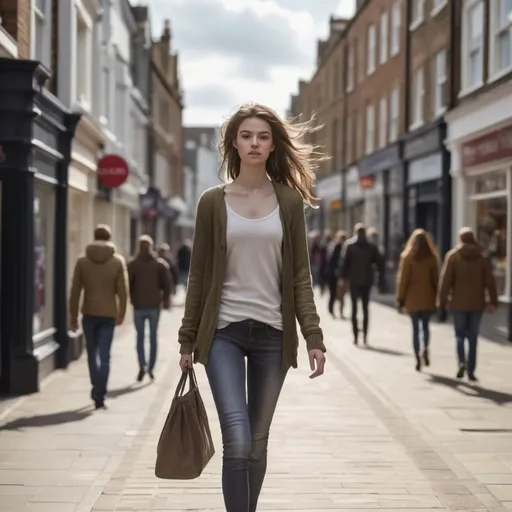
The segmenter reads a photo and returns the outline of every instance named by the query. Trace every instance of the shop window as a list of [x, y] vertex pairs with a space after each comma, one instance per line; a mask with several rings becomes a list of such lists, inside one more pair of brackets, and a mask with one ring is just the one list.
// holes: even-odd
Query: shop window
[[51, 186], [38, 185], [35, 190], [34, 211], [34, 301], [33, 328], [33, 334], [37, 334], [53, 327], [53, 301], [54, 297], [53, 280], [53, 273], [54, 267], [53, 256], [54, 252], [55, 202], [54, 190]]
[[496, 197], [487, 199], [477, 200], [476, 205], [476, 235], [480, 244], [484, 249], [491, 262], [497, 286], [498, 294], [504, 296], [507, 292], [507, 276], [508, 272], [507, 265], [507, 197]]

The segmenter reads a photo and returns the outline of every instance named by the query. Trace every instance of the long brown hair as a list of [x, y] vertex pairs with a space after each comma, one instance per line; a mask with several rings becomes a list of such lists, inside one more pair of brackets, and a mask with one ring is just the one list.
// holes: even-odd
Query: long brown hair
[[431, 258], [437, 258], [437, 250], [429, 233], [423, 229], [420, 228], [413, 231], [408, 240], [405, 248], [402, 254], [404, 257], [410, 255], [416, 259], [421, 260]]
[[299, 123], [295, 120], [289, 121], [282, 120], [277, 113], [265, 105], [253, 103], [248, 103], [241, 106], [221, 127], [221, 141], [219, 147], [222, 159], [219, 175], [221, 179], [225, 168], [226, 176], [233, 180], [237, 178], [240, 172], [241, 160], [237, 150], [234, 146], [241, 123], [245, 120], [251, 118], [258, 118], [264, 120], [270, 125], [275, 148], [267, 160], [266, 165], [267, 174], [272, 181], [285, 184], [297, 190], [302, 196], [305, 202], [310, 205], [316, 198], [313, 193], [313, 189], [318, 163], [328, 157], [318, 152], [319, 147], [304, 142], [304, 137], [308, 134], [321, 130], [322, 126], [315, 126], [313, 118], [306, 122]]

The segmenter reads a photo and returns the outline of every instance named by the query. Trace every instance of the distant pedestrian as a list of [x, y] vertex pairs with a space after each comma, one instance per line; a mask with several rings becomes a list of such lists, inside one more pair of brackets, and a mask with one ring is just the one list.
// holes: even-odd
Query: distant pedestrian
[[177, 262], [179, 274], [179, 282], [186, 287], [190, 268], [191, 260], [191, 250], [192, 244], [191, 240], [186, 239], [179, 249], [177, 255]]
[[[137, 381], [142, 381], [147, 371], [150, 378], [154, 380], [154, 371], [157, 355], [157, 334], [161, 308], [170, 309], [171, 279], [170, 271], [166, 261], [153, 254], [153, 241], [151, 237], [144, 235], [139, 238], [139, 247], [138, 254], [132, 259], [128, 265], [131, 301], [134, 309], [134, 318], [137, 340], [137, 351], [139, 366]], [[145, 347], [145, 330], [146, 322], [149, 323], [150, 348], [149, 365], [146, 364]]]
[[177, 288], [179, 281], [179, 273], [178, 268], [174, 259], [172, 255], [170, 246], [166, 243], [164, 243], [159, 245], [157, 252], [158, 256], [166, 262], [169, 268], [171, 276], [172, 292], [174, 294], [176, 294]]
[[329, 288], [329, 295], [328, 312], [335, 318], [334, 306], [338, 299], [340, 302], [340, 308], [341, 318], [344, 318], [344, 288], [339, 283], [341, 275], [342, 253], [343, 246], [347, 239], [346, 233], [343, 231], [339, 231], [333, 239], [331, 251], [329, 249], [329, 259], [327, 267], [327, 280]]
[[90, 377], [92, 387], [91, 396], [97, 409], [104, 408], [110, 367], [110, 355], [115, 327], [123, 323], [126, 311], [128, 291], [128, 283], [126, 263], [123, 257], [117, 253], [115, 246], [112, 242], [111, 228], [105, 225], [99, 225], [94, 232], [94, 242], [88, 245], [84, 255], [77, 260], [74, 271], [69, 301], [71, 330], [77, 331], [79, 327], [78, 319], [80, 298], [83, 290], [82, 320], [83, 332], [85, 339]]
[[[429, 348], [430, 332], [429, 325], [431, 316], [436, 307], [436, 298], [439, 275], [439, 267], [437, 251], [429, 233], [422, 229], [416, 229], [411, 235], [402, 254], [397, 275], [396, 294], [397, 307], [399, 311], [405, 310], [411, 317], [413, 332], [413, 346], [416, 359], [416, 370], [421, 371], [422, 359], [426, 367], [430, 365]], [[423, 351], [421, 351], [420, 326], [423, 334]]]
[[328, 262], [327, 251], [327, 245], [330, 243], [332, 238], [329, 232], [327, 232], [323, 240], [319, 232], [314, 232], [310, 249], [310, 264], [314, 287], [318, 286], [322, 296], [324, 292], [327, 282], [327, 266]]
[[[492, 272], [490, 261], [484, 256], [471, 228], [465, 227], [459, 231], [459, 243], [455, 248], [448, 252], [445, 258], [438, 290], [438, 300], [440, 308], [444, 309], [448, 308], [452, 311], [453, 316], [459, 366], [457, 373], [457, 378], [462, 378], [467, 370], [468, 380], [477, 381], [475, 374], [477, 360], [477, 344], [481, 319], [485, 308], [493, 314], [497, 305], [497, 293], [495, 279]], [[468, 352], [467, 359], [465, 345], [466, 339], [468, 343]], [[486, 292], [489, 297], [486, 301]]]
[[383, 259], [376, 245], [368, 240], [366, 236], [366, 227], [362, 224], [356, 224], [354, 230], [356, 235], [345, 242], [342, 255], [342, 270], [341, 274], [343, 287], [348, 282], [350, 292], [352, 308], [352, 324], [354, 339], [354, 344], [357, 345], [359, 337], [359, 329], [357, 316], [358, 310], [358, 301], [361, 301], [363, 313], [363, 338], [365, 346], [368, 341], [369, 315], [369, 303], [371, 290], [374, 279], [374, 271], [378, 270], [380, 287], [383, 288], [384, 278], [384, 264]]
[[[185, 311], [179, 334], [182, 371], [192, 366], [192, 352], [196, 361], [204, 364], [221, 425], [223, 446], [222, 486], [226, 512], [255, 512], [267, 469], [267, 445], [273, 416], [289, 368], [297, 365], [297, 319], [305, 339], [313, 378], [324, 374], [325, 348], [313, 295], [307, 246], [304, 204], [311, 203], [315, 160], [310, 146], [302, 145], [291, 135], [298, 129], [279, 119], [272, 110], [262, 105], [243, 105], [222, 128], [221, 149], [230, 183], [206, 191], [199, 199]], [[303, 135], [309, 132], [309, 125], [303, 125], [300, 131]]]

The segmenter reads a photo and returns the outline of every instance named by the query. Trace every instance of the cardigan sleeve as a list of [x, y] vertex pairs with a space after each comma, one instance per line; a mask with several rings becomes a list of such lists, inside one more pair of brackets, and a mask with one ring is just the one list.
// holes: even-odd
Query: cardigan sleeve
[[291, 232], [293, 255], [294, 288], [295, 308], [295, 313], [300, 325], [302, 334], [306, 341], [308, 350], [319, 349], [326, 353], [326, 349], [323, 340], [323, 335], [320, 325], [320, 319], [317, 313], [314, 297], [311, 278], [309, 255], [307, 240], [305, 216], [304, 208], [302, 198], [298, 197], [292, 208]]
[[205, 255], [208, 251], [209, 229], [209, 225], [208, 219], [211, 214], [211, 205], [208, 196], [203, 194], [199, 201], [196, 214], [196, 218], [192, 251], [185, 303], [185, 309], [181, 327], [178, 334], [178, 339], [181, 354], [192, 354], [194, 345], [199, 327], [201, 316], [201, 307], [203, 291], [206, 260]]

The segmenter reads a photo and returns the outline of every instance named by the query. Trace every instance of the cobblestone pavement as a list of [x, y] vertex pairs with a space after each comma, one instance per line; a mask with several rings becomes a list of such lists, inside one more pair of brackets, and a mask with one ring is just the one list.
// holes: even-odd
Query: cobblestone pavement
[[[453, 337], [449, 325], [432, 326], [432, 366], [422, 373], [414, 372], [408, 319], [385, 306], [371, 304], [371, 335], [367, 349], [353, 346], [348, 322], [322, 316], [329, 351], [327, 373], [315, 382], [308, 379], [307, 361], [303, 350], [299, 369], [289, 374], [272, 429], [268, 473], [258, 509], [264, 511], [361, 511], [386, 510], [499, 512], [512, 509], [512, 347], [480, 340], [479, 385], [454, 380], [455, 360]], [[128, 324], [118, 331], [114, 345], [109, 410], [95, 412], [88, 403], [89, 383], [84, 359], [72, 365], [68, 371], [52, 374], [40, 393], [25, 398], [0, 415], [0, 512], [75, 512], [224, 511], [220, 489], [221, 446], [218, 423], [202, 368], [198, 372], [199, 382], [208, 410], [218, 452], [201, 478], [190, 482], [159, 481], [153, 474], [156, 443], [177, 382], [176, 330], [183, 310], [163, 314], [160, 331], [160, 355], [156, 383], [134, 384], [137, 369], [133, 328]], [[318, 299], [321, 314], [326, 310], [325, 299]]]

